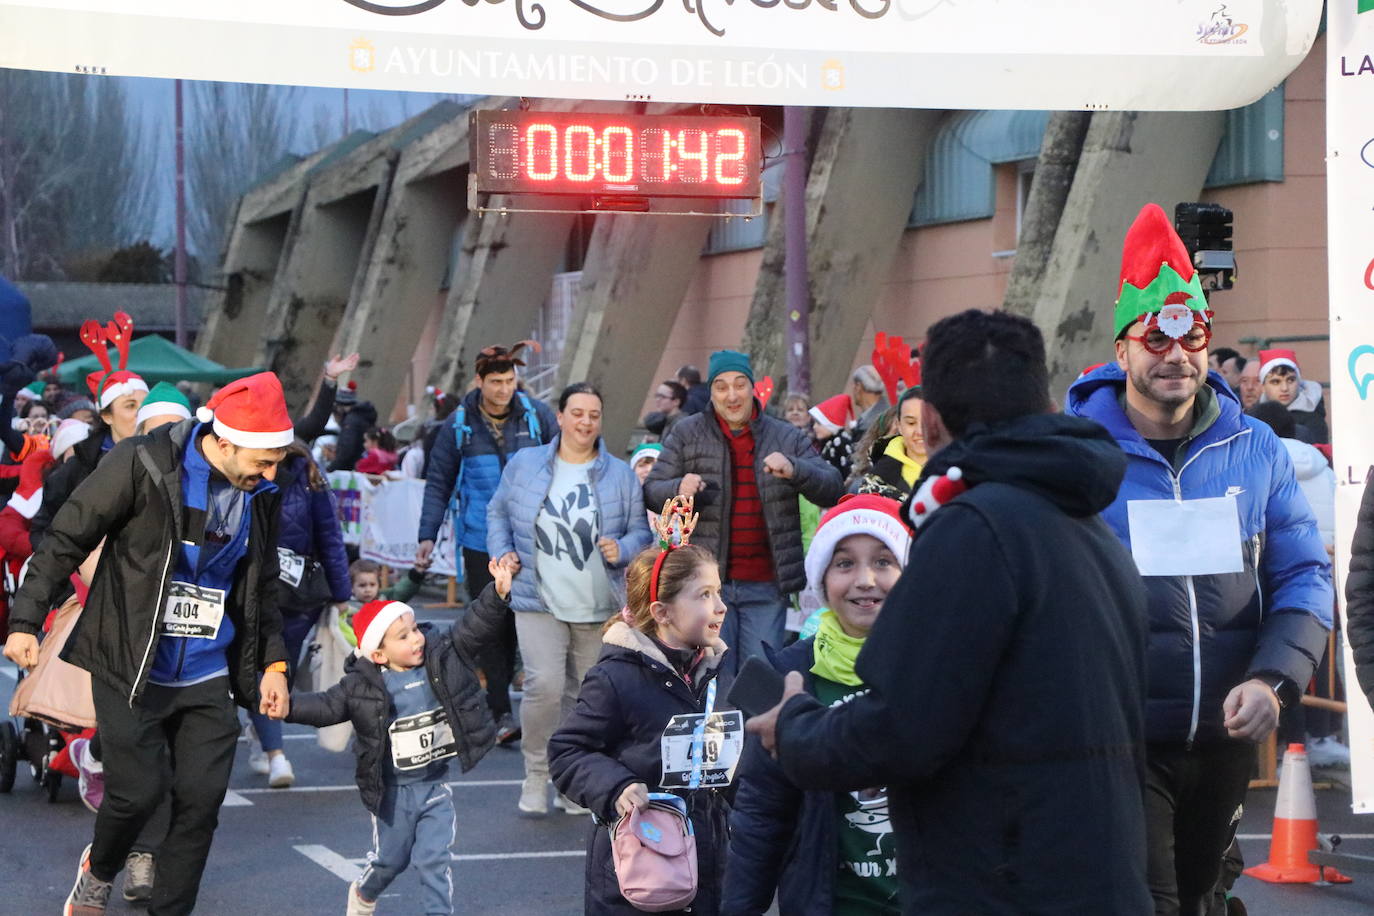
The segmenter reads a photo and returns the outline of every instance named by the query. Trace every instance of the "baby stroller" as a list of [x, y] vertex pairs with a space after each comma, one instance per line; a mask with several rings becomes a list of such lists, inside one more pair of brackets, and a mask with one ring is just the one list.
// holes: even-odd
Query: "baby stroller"
[[9, 706], [9, 717], [0, 721], [0, 793], [11, 792], [21, 762], [27, 763], [33, 778], [46, 792], [50, 802], [57, 800], [64, 774], [74, 775], [76, 771], [65, 750], [70, 740], [96, 726], [88, 673], [61, 660], [58, 655], [78, 620], [82, 605], [73, 596], [50, 616], [39, 652], [39, 660], [33, 671], [20, 677]]

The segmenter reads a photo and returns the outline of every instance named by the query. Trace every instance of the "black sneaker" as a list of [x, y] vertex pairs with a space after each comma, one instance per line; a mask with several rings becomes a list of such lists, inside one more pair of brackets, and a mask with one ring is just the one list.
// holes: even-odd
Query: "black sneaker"
[[105, 914], [113, 883], [100, 880], [91, 875], [89, 861], [92, 846], [88, 845], [83, 852], [79, 861], [78, 876], [62, 910], [63, 916], [101, 916]]
[[123, 894], [124, 900], [135, 906], [148, 906], [152, 899], [155, 874], [154, 855], [149, 852], [140, 852], [134, 851], [126, 858]]
[[507, 745], [516, 741], [520, 740], [522, 733], [521, 729], [509, 712], [499, 718], [496, 724], [496, 734], [495, 741], [497, 745]]

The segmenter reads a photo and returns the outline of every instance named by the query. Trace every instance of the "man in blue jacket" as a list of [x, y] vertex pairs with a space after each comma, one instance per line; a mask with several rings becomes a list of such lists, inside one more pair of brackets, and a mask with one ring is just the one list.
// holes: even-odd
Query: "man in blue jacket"
[[[486, 542], [488, 504], [496, 490], [508, 458], [520, 449], [550, 442], [558, 432], [557, 417], [548, 406], [518, 390], [516, 367], [526, 365], [518, 356], [530, 342], [521, 342], [510, 348], [493, 345], [482, 350], [475, 361], [479, 386], [468, 393], [440, 430], [429, 458], [418, 537], [417, 564], [428, 562], [446, 514], [454, 503], [454, 540], [462, 555], [457, 566], [460, 578], [466, 578], [468, 595], [477, 596], [490, 580]], [[497, 743], [506, 743], [520, 737], [510, 706], [509, 689], [514, 667], [517, 640], [513, 616], [508, 609], [501, 636], [480, 661], [487, 678], [487, 700], [497, 724]]]
[[1199, 914], [1218, 876], [1236, 808], [1244, 799], [1257, 742], [1274, 730], [1281, 708], [1297, 701], [1326, 645], [1334, 601], [1323, 543], [1284, 446], [1265, 425], [1244, 415], [1234, 393], [1207, 367], [1212, 315], [1186, 250], [1160, 207], [1149, 203], [1126, 236], [1119, 299], [1115, 311], [1116, 361], [1085, 374], [1070, 388], [1068, 412], [1105, 425], [1129, 458], [1122, 490], [1102, 516], [1132, 553], [1146, 583], [1150, 614], [1146, 795], [1150, 882], [1157, 914]]

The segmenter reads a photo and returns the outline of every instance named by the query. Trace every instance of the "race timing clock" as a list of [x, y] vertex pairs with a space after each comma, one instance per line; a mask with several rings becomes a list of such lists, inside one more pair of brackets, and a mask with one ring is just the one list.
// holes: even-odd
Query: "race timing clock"
[[472, 190], [484, 194], [584, 196], [601, 200], [673, 198], [750, 199], [760, 196], [760, 120], [756, 117], [570, 113], [564, 112], [479, 110], [471, 114], [470, 127]]

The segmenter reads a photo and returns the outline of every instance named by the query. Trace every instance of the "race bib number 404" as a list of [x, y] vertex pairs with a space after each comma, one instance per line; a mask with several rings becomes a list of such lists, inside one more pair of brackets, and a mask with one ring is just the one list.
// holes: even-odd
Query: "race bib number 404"
[[[738, 711], [713, 712], [706, 721], [701, 744], [700, 765], [700, 788], [724, 787], [731, 784], [744, 747], [744, 715]], [[689, 787], [696, 762], [693, 753], [693, 734], [704, 717], [700, 714], [683, 714], [671, 718], [661, 738], [662, 770], [661, 788], [678, 789]]]
[[181, 581], [173, 581], [168, 594], [161, 621], [161, 635], [191, 638], [216, 639], [225, 611], [225, 590], [199, 586]]
[[419, 768], [438, 760], [456, 755], [457, 749], [455, 736], [443, 710], [440, 708], [396, 719], [389, 728], [393, 761], [397, 770], [410, 770]]

